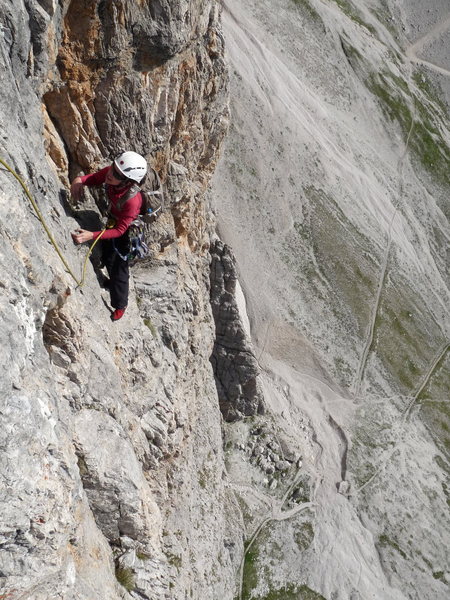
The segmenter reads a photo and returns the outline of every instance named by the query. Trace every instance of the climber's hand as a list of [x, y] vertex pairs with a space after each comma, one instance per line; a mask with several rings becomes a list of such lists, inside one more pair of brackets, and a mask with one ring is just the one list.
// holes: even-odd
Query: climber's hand
[[81, 229], [77, 229], [75, 232], [71, 233], [74, 243], [79, 244], [92, 240], [94, 236], [93, 232]]
[[77, 202], [81, 200], [81, 197], [83, 186], [82, 182], [80, 177], [76, 177], [72, 183], [71, 186], [70, 190], [72, 198]]

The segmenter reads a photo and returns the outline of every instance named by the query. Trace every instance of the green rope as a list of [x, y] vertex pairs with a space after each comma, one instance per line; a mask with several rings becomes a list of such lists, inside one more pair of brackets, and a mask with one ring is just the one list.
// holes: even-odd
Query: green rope
[[105, 232], [105, 229], [103, 229], [90, 248], [84, 261], [81, 280], [78, 280], [72, 271], [61, 251], [50, 230], [46, 223], [44, 218], [36, 202], [32, 196], [24, 182], [21, 178], [4, 160], [0, 158], [0, 163], [17, 179], [31, 203], [34, 209], [36, 214], [44, 228], [50, 241], [55, 249], [59, 257], [63, 263], [67, 271], [74, 280], [79, 288], [84, 285], [85, 279], [87, 262], [97, 243]]

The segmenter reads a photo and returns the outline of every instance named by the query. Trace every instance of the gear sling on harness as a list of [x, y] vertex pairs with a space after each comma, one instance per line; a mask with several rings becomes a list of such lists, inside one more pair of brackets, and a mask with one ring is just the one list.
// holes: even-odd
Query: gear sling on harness
[[[141, 259], [146, 257], [149, 252], [149, 248], [146, 242], [146, 226], [154, 221], [159, 215], [163, 208], [164, 197], [162, 185], [159, 176], [155, 170], [151, 168], [147, 175], [147, 180], [144, 188], [140, 188], [137, 184], [133, 184], [128, 191], [117, 203], [115, 208], [120, 211], [124, 204], [138, 193], [141, 192], [142, 202], [140, 213], [136, 219], [132, 222], [128, 229], [129, 245], [129, 249], [127, 255], [120, 252], [113, 239], [113, 246], [115, 251], [120, 258], [125, 261], [131, 259]], [[115, 225], [115, 218], [110, 214], [108, 219], [107, 228], [113, 228]]]

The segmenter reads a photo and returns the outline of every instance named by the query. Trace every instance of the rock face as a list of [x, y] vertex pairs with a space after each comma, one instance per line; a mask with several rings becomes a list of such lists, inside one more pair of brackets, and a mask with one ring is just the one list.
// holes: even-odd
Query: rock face
[[[447, 1], [341, 0], [224, 0], [101, 0], [0, 0], [0, 259], [0, 476], [0, 600], [114, 600], [129, 598], [155, 600], [265, 600], [273, 598], [432, 600], [448, 597], [448, 398], [449, 330], [448, 243], [449, 137], [447, 108], [434, 84], [448, 80], [447, 64], [437, 61], [436, 43], [446, 43]], [[166, 209], [151, 230], [151, 256], [133, 267], [129, 306], [122, 321], [111, 324], [107, 292], [99, 287], [97, 250], [81, 275], [87, 248], [73, 246], [69, 232], [79, 226], [98, 229], [103, 205], [102, 192], [92, 190], [76, 206], [67, 195], [71, 178], [106, 165], [125, 147], [144, 153], [161, 175], [167, 198]], [[236, 274], [243, 286], [252, 327], [246, 329]], [[220, 242], [207, 191], [215, 168], [214, 198]], [[232, 125], [221, 164], [216, 168], [230, 119], [229, 84], [232, 97]], [[4, 163], [16, 172], [38, 204], [39, 219], [21, 185]], [[224, 58], [225, 40], [232, 69], [230, 82]], [[54, 238], [50, 244], [41, 218]], [[435, 82], [428, 75], [434, 60]]]
[[[197, 598], [232, 596], [239, 557], [234, 550], [240, 542], [239, 519], [232, 493], [224, 486], [221, 418], [210, 360], [215, 335], [209, 297], [211, 215], [204, 195], [228, 126], [228, 77], [224, 62], [219, 3], [213, 0], [142, 2], [27, 1], [16, 6], [4, 0], [0, 2], [0, 66], [2, 93], [0, 104], [0, 156], [26, 183], [68, 265], [64, 267], [16, 178], [3, 166], [0, 172], [0, 309], [2, 316], [1, 390], [0, 597], [44, 599]], [[106, 165], [115, 153], [126, 147], [146, 155], [160, 173], [169, 199], [165, 212], [152, 231], [151, 258], [135, 268], [127, 317], [113, 327], [109, 319], [108, 295], [102, 291], [89, 263], [83, 288], [77, 285], [86, 248], [74, 247], [68, 233], [79, 225], [97, 227], [101, 195], [88, 193], [78, 206], [70, 206], [67, 183], [76, 175]]]
[[211, 268], [211, 304], [216, 327], [216, 337], [211, 360], [215, 375], [221, 411], [226, 420], [232, 421], [243, 416], [249, 416], [263, 413], [263, 395], [258, 377], [260, 371], [250, 343], [243, 328], [236, 299], [236, 283], [237, 279], [234, 259], [231, 249], [217, 239], [211, 248], [212, 263]]

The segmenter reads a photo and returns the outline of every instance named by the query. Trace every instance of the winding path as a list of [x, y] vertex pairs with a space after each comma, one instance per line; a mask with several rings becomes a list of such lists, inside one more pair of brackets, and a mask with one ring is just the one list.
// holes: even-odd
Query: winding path
[[382, 460], [377, 468], [370, 478], [362, 485], [358, 489], [356, 493], [360, 492], [367, 487], [380, 475], [384, 468], [393, 456], [400, 448], [403, 442], [403, 436], [405, 432], [405, 425], [407, 422], [412, 409], [422, 392], [431, 379], [438, 366], [445, 357], [450, 347], [450, 343], [445, 343], [439, 350], [432, 362], [422, 381], [417, 388], [410, 402], [401, 417], [400, 430], [398, 436], [398, 440], [392, 449], [390, 449]]
[[[394, 222], [398, 212], [398, 207], [403, 197], [404, 186], [403, 171], [404, 162], [408, 153], [411, 137], [414, 128], [416, 116], [416, 106], [414, 101], [411, 116], [411, 124], [406, 141], [404, 150], [397, 163], [398, 187], [398, 205], [394, 209], [388, 231], [388, 238], [379, 279], [377, 292], [373, 309], [369, 325], [369, 332], [363, 352], [360, 361], [353, 388], [354, 396], [359, 396], [366, 366], [369, 354], [374, 342], [376, 320], [380, 308], [385, 281], [388, 268], [392, 242], [392, 231]], [[411, 80], [411, 73], [409, 77]]]
[[420, 38], [407, 48], [405, 52], [407, 58], [411, 61], [428, 67], [443, 75], [450, 76], [450, 71], [433, 63], [422, 59], [417, 56], [420, 51], [428, 44], [429, 44], [435, 40], [443, 33], [450, 28], [450, 12], [444, 19], [440, 21], [426, 34]]
[[259, 499], [266, 503], [269, 508], [268, 512], [261, 520], [254, 532], [248, 540], [241, 561], [239, 579], [239, 592], [238, 599], [242, 600], [243, 587], [244, 581], [244, 568], [247, 555], [263, 528], [272, 521], [278, 522], [292, 518], [298, 514], [315, 506], [315, 503], [311, 502], [302, 503], [295, 507], [288, 510], [283, 510], [283, 507], [291, 495], [298, 481], [301, 474], [301, 469], [299, 468], [293, 478], [281, 500], [277, 500], [262, 493], [248, 486], [231, 483], [228, 486], [236, 491], [241, 491], [244, 489], [252, 493]]
[[[399, 208], [395, 208], [388, 231], [388, 239], [384, 257], [375, 301], [370, 322], [368, 335], [364, 349], [360, 361], [353, 387], [354, 396], [358, 397], [360, 393], [368, 357], [374, 343], [375, 325], [381, 302], [391, 249], [392, 241], [392, 229], [394, 221]], [[425, 46], [433, 41], [450, 28], [450, 12], [444, 19], [439, 21], [430, 31], [416, 41], [405, 50], [406, 57], [409, 61], [424, 65], [446, 76], [450, 76], [450, 71], [432, 63], [420, 59], [417, 55]], [[414, 128], [416, 117], [416, 106], [414, 102], [413, 108], [411, 124], [405, 145], [404, 151], [398, 162], [397, 169], [399, 185], [398, 186], [398, 200], [401, 201], [403, 194], [403, 170], [404, 162], [409, 150], [411, 136]]]

